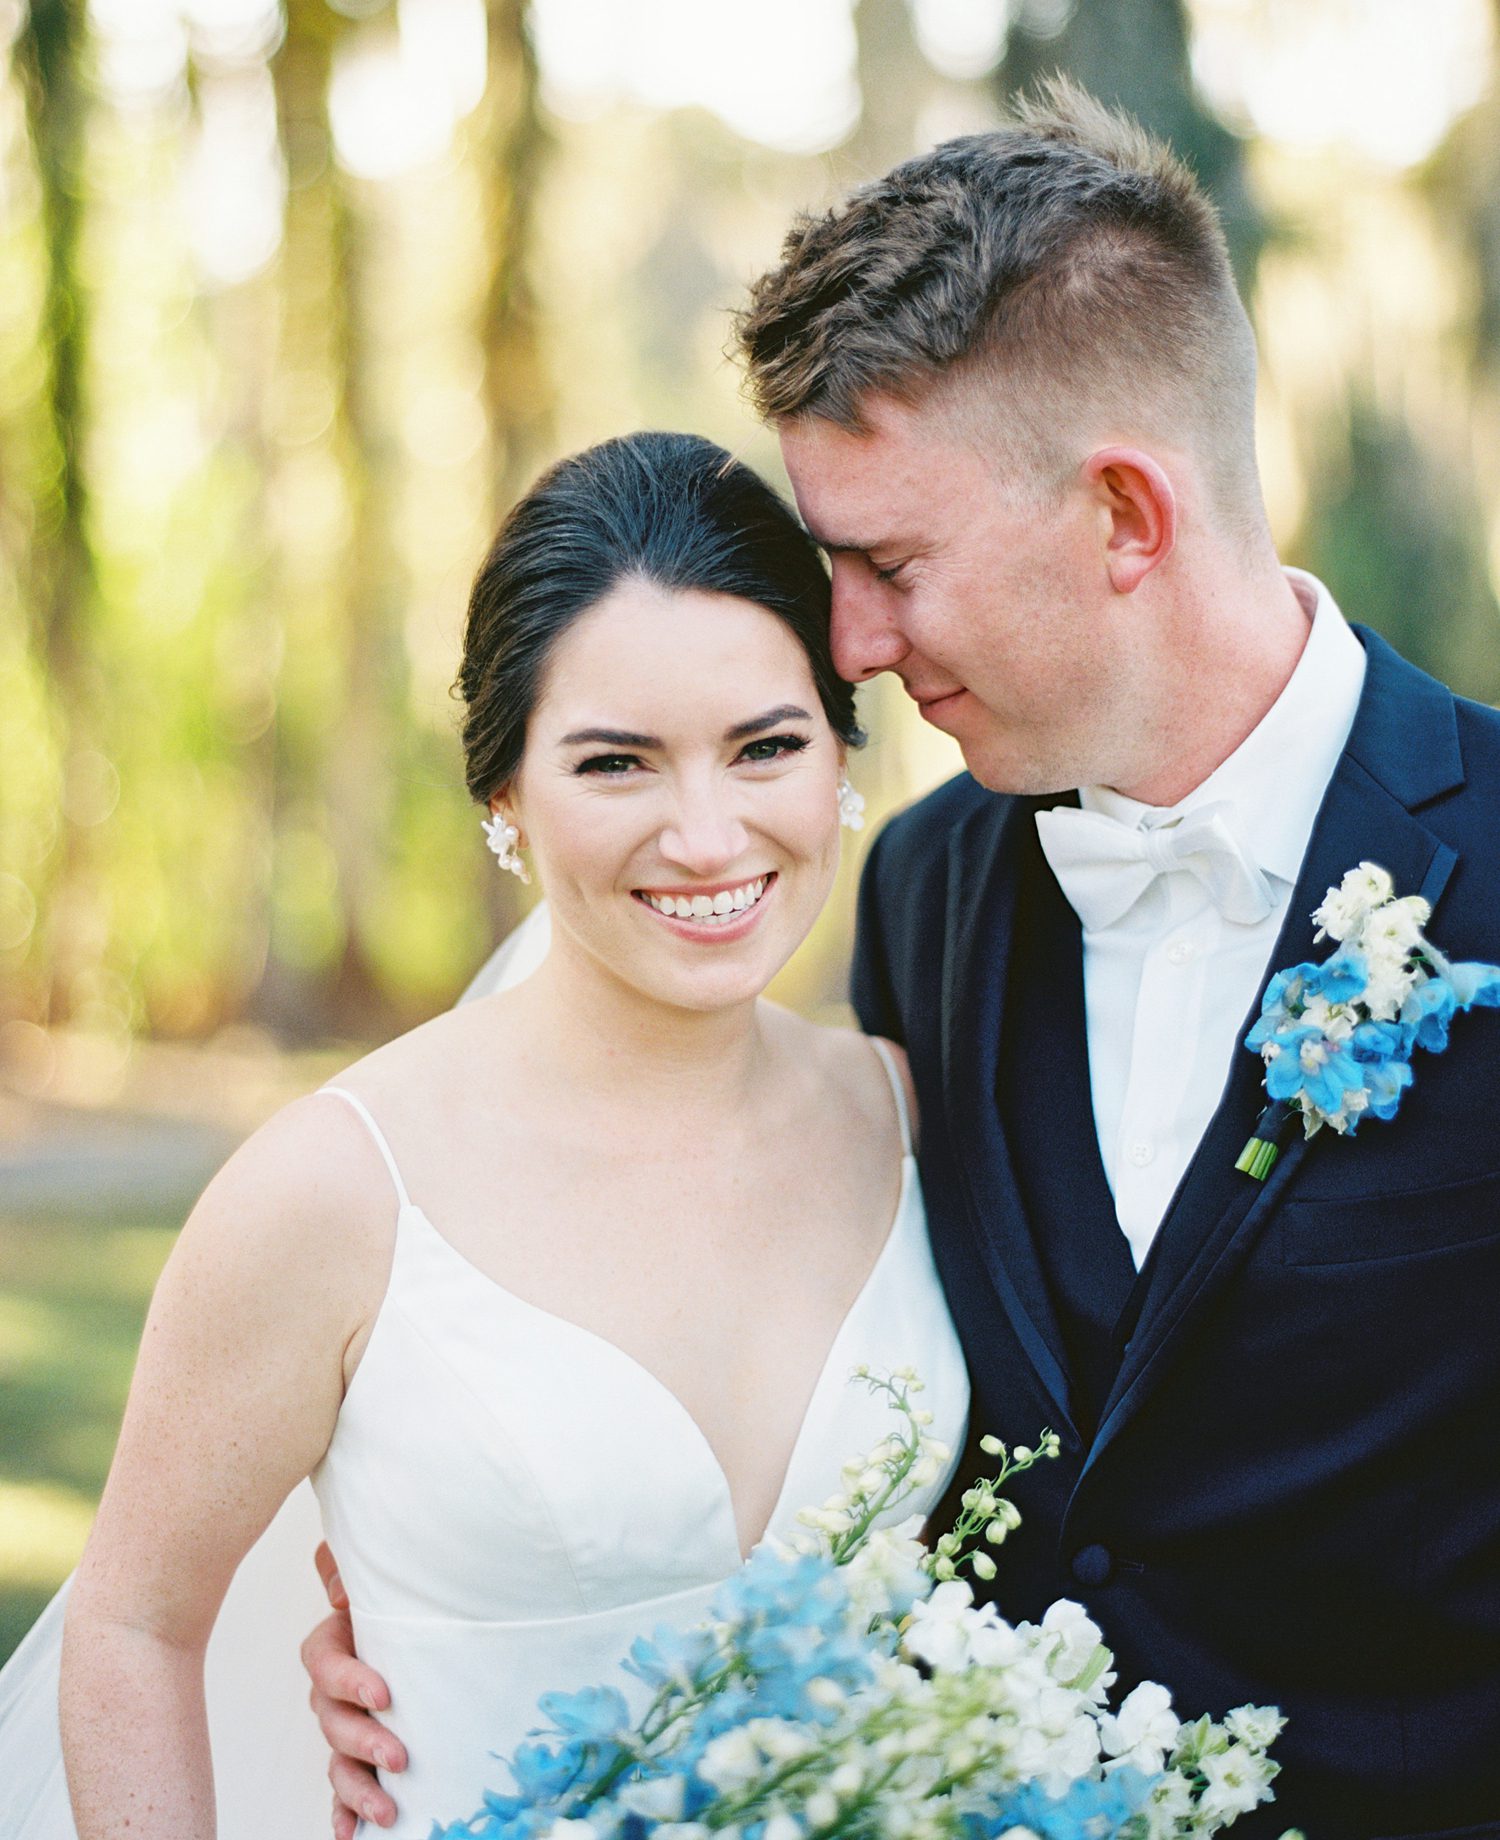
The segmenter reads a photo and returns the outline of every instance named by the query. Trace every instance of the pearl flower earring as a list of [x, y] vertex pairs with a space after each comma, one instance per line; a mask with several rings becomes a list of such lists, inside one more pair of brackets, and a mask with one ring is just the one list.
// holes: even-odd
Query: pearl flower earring
[[481, 826], [486, 836], [488, 847], [496, 855], [498, 867], [516, 875], [523, 883], [529, 884], [530, 877], [519, 851], [520, 834], [518, 828], [507, 819], [503, 813], [497, 813], [488, 819], [481, 819]]
[[837, 794], [840, 823], [846, 828], [856, 833], [864, 828], [865, 799], [852, 785], [846, 773], [840, 781]]

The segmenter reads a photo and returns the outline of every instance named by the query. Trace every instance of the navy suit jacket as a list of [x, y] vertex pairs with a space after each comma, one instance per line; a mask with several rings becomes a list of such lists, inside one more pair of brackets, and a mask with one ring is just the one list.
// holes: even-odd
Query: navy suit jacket
[[[973, 1373], [975, 1429], [1026, 1442], [1046, 1423], [1061, 1432], [1064, 1452], [1016, 1485], [1025, 1523], [1002, 1553], [996, 1599], [1011, 1618], [1034, 1615], [1058, 1595], [1082, 1600], [1101, 1623], [1123, 1679], [1159, 1678], [1185, 1714], [1276, 1702], [1288, 1716], [1276, 1806], [1236, 1825], [1246, 1840], [1300, 1823], [1314, 1840], [1500, 1832], [1500, 1011], [1459, 1015], [1446, 1053], [1419, 1054], [1397, 1119], [1290, 1144], [1263, 1185], [1233, 1169], [1264, 1101], [1259, 1057], [1237, 1049], [1218, 1110], [1170, 1207], [1127, 1310], [1118, 1364], [1099, 1411], [1085, 1419], [1018, 1184], [997, 1066], [1020, 861], [1041, 800], [992, 794], [963, 775], [895, 818], [874, 843], [862, 882], [853, 994], [862, 1026], [906, 1044], [921, 1106], [921, 1163], [936, 1258]], [[1350, 866], [1371, 859], [1433, 904], [1432, 937], [1453, 958], [1500, 962], [1500, 713], [1461, 700], [1362, 630], [1369, 665], [1354, 727], [1324, 798], [1268, 974], [1313, 955], [1311, 911]], [[1060, 1153], [1053, 1173], [1063, 1202], [1076, 1173]]]

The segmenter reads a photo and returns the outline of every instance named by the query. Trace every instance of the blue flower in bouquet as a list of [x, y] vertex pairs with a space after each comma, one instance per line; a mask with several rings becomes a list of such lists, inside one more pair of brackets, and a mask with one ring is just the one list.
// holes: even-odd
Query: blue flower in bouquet
[[719, 1662], [719, 1649], [711, 1631], [705, 1628], [683, 1629], [660, 1623], [649, 1638], [638, 1638], [632, 1645], [629, 1656], [624, 1665], [627, 1671], [650, 1687], [659, 1687], [671, 1682], [687, 1688], [700, 1683]]
[[543, 1694], [539, 1701], [540, 1709], [558, 1731], [588, 1744], [598, 1744], [613, 1737], [629, 1725], [629, 1710], [623, 1695], [612, 1687], [592, 1686], [570, 1694], [555, 1692]]
[[1007, 1828], [1021, 1827], [1041, 1840], [1114, 1840], [1145, 1809], [1159, 1780], [1127, 1766], [1098, 1780], [1085, 1778], [1073, 1782], [1061, 1797], [1051, 1796], [1037, 1781], [1027, 1783], [1005, 1800], [999, 1819], [988, 1824], [992, 1834], [1003, 1834]]
[[587, 1774], [589, 1761], [585, 1746], [569, 1743], [558, 1748], [535, 1740], [519, 1745], [509, 1764], [520, 1794], [533, 1801], [554, 1801], [583, 1782]]
[[777, 1626], [802, 1626], [824, 1634], [837, 1627], [847, 1607], [847, 1597], [836, 1565], [819, 1554], [800, 1555], [790, 1561], [768, 1545], [757, 1548], [739, 1571], [721, 1586], [711, 1605], [711, 1615], [730, 1625], [743, 1625], [760, 1619]]

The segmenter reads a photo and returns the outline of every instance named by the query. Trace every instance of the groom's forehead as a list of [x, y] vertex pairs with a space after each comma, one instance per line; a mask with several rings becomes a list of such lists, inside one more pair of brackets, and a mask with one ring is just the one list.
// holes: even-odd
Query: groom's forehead
[[853, 448], [840, 444], [805, 445], [786, 457], [802, 521], [816, 542], [830, 555], [863, 555], [931, 537], [937, 528], [946, 528], [956, 510], [973, 502], [985, 484], [940, 463], [925, 464], [920, 456], [882, 452], [878, 446]]

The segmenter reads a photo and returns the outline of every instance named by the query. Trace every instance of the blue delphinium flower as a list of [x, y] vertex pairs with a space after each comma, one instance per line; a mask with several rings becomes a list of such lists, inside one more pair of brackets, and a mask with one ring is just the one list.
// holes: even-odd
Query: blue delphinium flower
[[1441, 1051], [1447, 1047], [1450, 1023], [1458, 1007], [1456, 996], [1451, 984], [1442, 976], [1433, 976], [1416, 986], [1403, 1004], [1399, 1019], [1412, 1031], [1415, 1044], [1430, 1051]]
[[1459, 1007], [1465, 1010], [1475, 1007], [1500, 1007], [1500, 967], [1476, 962], [1446, 965], [1444, 974], [1454, 991]]
[[686, 1689], [701, 1682], [719, 1662], [719, 1648], [712, 1631], [705, 1627], [682, 1629], [661, 1623], [648, 1638], [637, 1638], [623, 1667], [650, 1687], [659, 1687], [670, 1681]]
[[581, 1782], [585, 1775], [587, 1760], [583, 1747], [574, 1743], [556, 1747], [534, 1741], [519, 1744], [509, 1763], [521, 1795], [531, 1800], [548, 1801], [557, 1799]]
[[1025, 1828], [1042, 1840], [1114, 1840], [1147, 1804], [1156, 1781], [1129, 1767], [1112, 1772], [1101, 1780], [1082, 1779], [1075, 1781], [1061, 1797], [1054, 1797], [1033, 1780], [1007, 1798], [995, 1832], [1003, 1832], [1008, 1825]]
[[629, 1709], [622, 1694], [612, 1687], [592, 1686], [573, 1693], [550, 1692], [542, 1695], [538, 1703], [541, 1711], [551, 1721], [558, 1731], [588, 1744], [599, 1744], [629, 1726]]

